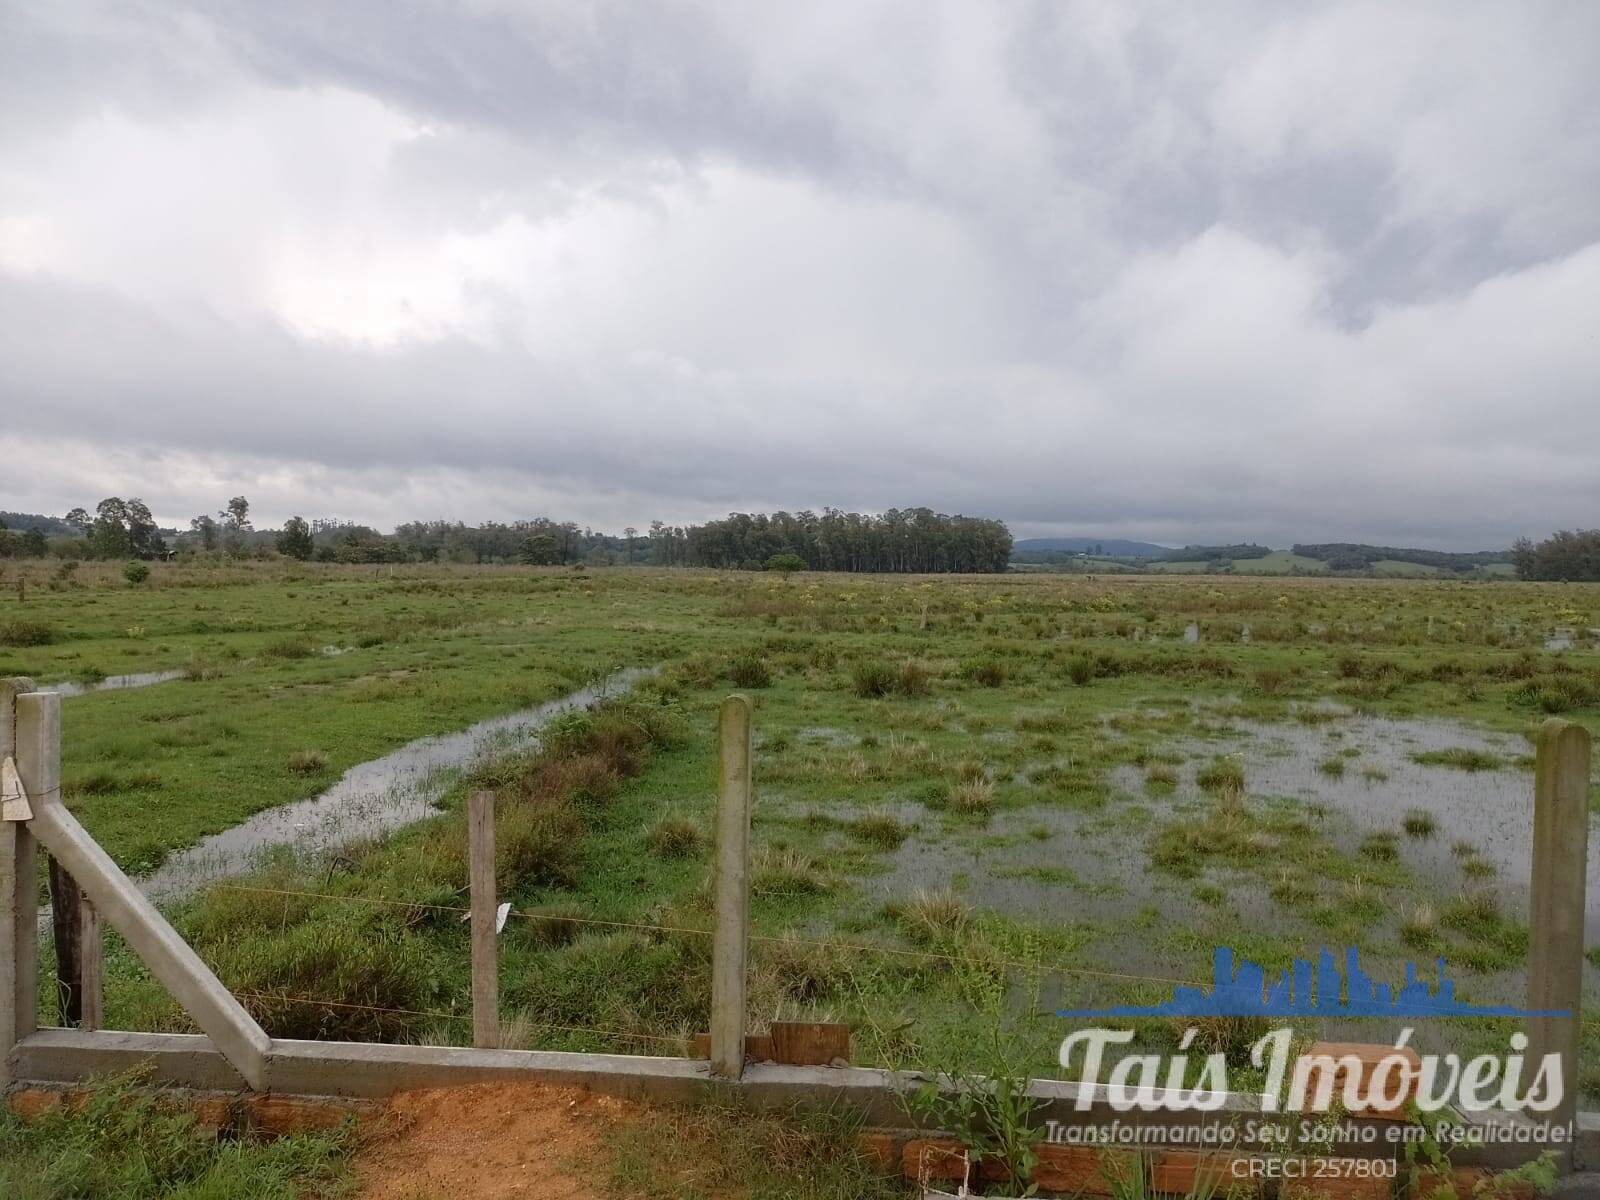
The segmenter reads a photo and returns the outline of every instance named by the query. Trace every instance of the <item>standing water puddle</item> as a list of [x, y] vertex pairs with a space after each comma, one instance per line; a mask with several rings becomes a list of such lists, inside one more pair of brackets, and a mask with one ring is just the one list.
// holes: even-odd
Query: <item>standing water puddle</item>
[[[1242, 755], [1248, 794], [1261, 797], [1284, 796], [1322, 804], [1350, 819], [1350, 847], [1368, 832], [1397, 834], [1405, 862], [1449, 896], [1464, 889], [1463, 860], [1474, 858], [1493, 864], [1496, 874], [1485, 884], [1504, 897], [1514, 891], [1525, 898], [1531, 875], [1533, 807], [1533, 774], [1519, 762], [1532, 751], [1528, 741], [1516, 736], [1484, 732], [1450, 722], [1354, 717], [1312, 727], [1240, 723], [1243, 740], [1232, 752]], [[1487, 755], [1501, 765], [1475, 770], [1416, 761], [1416, 756], [1458, 751]], [[1587, 872], [1590, 927], [1600, 933], [1600, 855], [1591, 852]], [[1401, 825], [1407, 812], [1428, 812], [1436, 829], [1428, 836], [1407, 837]]]
[[[163, 670], [107, 676], [92, 682], [62, 681], [43, 685], [41, 690], [54, 692], [66, 699], [96, 692], [133, 689], [174, 681], [183, 678], [187, 672], [183, 670]], [[338, 657], [351, 652], [356, 647], [325, 645], [316, 652], [323, 657]]]
[[94, 682], [72, 682], [68, 681], [43, 685], [42, 690], [54, 692], [65, 698], [75, 697], [94, 692], [133, 689], [172, 681], [182, 678], [185, 673], [181, 670], [167, 670], [108, 676]]
[[266, 851], [286, 846], [300, 853], [328, 852], [355, 840], [389, 832], [432, 815], [436, 804], [458, 772], [480, 765], [509, 743], [539, 730], [561, 714], [588, 707], [629, 687], [652, 671], [631, 667], [615, 673], [601, 683], [523, 711], [485, 720], [458, 732], [421, 738], [377, 759], [353, 766], [335, 784], [315, 797], [269, 809], [171, 856], [160, 868], [138, 881], [142, 890], [154, 900], [169, 900], [191, 892], [211, 881], [243, 872], [256, 865]]

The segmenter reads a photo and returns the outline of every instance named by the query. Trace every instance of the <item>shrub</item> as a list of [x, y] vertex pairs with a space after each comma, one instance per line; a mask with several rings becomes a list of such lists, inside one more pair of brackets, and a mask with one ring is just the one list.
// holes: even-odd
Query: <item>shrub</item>
[[852, 670], [851, 677], [853, 689], [858, 696], [865, 698], [880, 698], [888, 695], [896, 688], [897, 676], [893, 668], [881, 662], [867, 661], [856, 665]]
[[55, 641], [55, 631], [50, 627], [41, 623], [19, 620], [0, 622], [0, 645], [11, 647], [24, 647], [48, 645]]
[[963, 673], [966, 678], [982, 687], [995, 688], [1003, 686], [1007, 680], [1008, 672], [1005, 664], [997, 660], [988, 659], [968, 664], [963, 669]]
[[1068, 678], [1075, 686], [1086, 686], [1093, 680], [1095, 673], [1095, 665], [1092, 659], [1086, 654], [1078, 654], [1071, 657], [1068, 661], [1066, 670]]
[[764, 565], [765, 570], [778, 572], [786, 575], [804, 569], [806, 564], [800, 556], [792, 553], [780, 553], [769, 556]]
[[1519, 703], [1535, 707], [1546, 713], [1553, 714], [1567, 712], [1594, 703], [1596, 696], [1596, 687], [1583, 677], [1575, 674], [1547, 675], [1527, 681], [1514, 691], [1513, 698]]
[[123, 572], [124, 577], [129, 584], [136, 586], [142, 584], [149, 578], [150, 572], [149, 566], [141, 561], [134, 560], [127, 563]]
[[897, 691], [908, 697], [918, 697], [926, 695], [931, 691], [931, 674], [926, 666], [914, 660], [907, 660], [900, 669], [896, 683]]
[[727, 675], [737, 687], [756, 689], [769, 687], [772, 682], [772, 673], [766, 662], [755, 653], [747, 653], [734, 658], [729, 666]]

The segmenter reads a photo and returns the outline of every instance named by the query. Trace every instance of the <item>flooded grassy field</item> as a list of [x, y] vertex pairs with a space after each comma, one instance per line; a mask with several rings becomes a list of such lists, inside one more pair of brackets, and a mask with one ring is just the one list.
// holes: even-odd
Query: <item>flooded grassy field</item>
[[[713, 713], [722, 695], [740, 689], [757, 705], [753, 1002], [758, 1021], [813, 1015], [852, 1021], [859, 1060], [912, 1065], [970, 1047], [979, 1024], [1005, 1023], [1043, 1074], [1066, 1027], [1055, 1009], [1159, 1001], [1176, 981], [1205, 982], [1216, 944], [1272, 969], [1355, 945], [1372, 975], [1399, 980], [1408, 959], [1430, 974], [1438, 957], [1474, 1002], [1519, 1001], [1527, 939], [1532, 730], [1549, 714], [1600, 722], [1600, 590], [1580, 585], [1322, 579], [1005, 577], [914, 578], [501, 568], [244, 566], [207, 570], [160, 566], [142, 588], [85, 569], [72, 587], [33, 580], [24, 609], [0, 614], [48, 626], [45, 644], [0, 648], [0, 672], [86, 685], [64, 705], [65, 796], [125, 868], [178, 875], [268, 826], [293, 844], [255, 865], [223, 854], [225, 880], [170, 905], [177, 921], [233, 988], [296, 1000], [256, 1008], [285, 1034], [461, 1040], [467, 1035], [466, 935], [457, 918], [427, 916], [465, 903], [460, 801], [466, 786], [493, 785], [502, 796], [502, 892], [516, 907], [503, 942], [507, 1018], [526, 1045], [668, 1053], [705, 1023]], [[114, 942], [108, 1000], [114, 1024], [182, 1029], [184, 1019]], [[661, 667], [622, 697], [540, 723], [513, 719], [628, 668]], [[1504, 1023], [1473, 1018], [1447, 1031], [1463, 1050], [1504, 1036]], [[1589, 1089], [1600, 1090], [1600, 1021], [1589, 1019]], [[412, 746], [473, 745], [473, 753], [437, 762]], [[1141, 1023], [1140, 1040], [1165, 1046], [1175, 1034], [1164, 1022]], [[486, 744], [463, 732], [505, 717], [511, 726]], [[380, 764], [422, 762], [392, 783]], [[371, 811], [405, 814], [368, 827]]]

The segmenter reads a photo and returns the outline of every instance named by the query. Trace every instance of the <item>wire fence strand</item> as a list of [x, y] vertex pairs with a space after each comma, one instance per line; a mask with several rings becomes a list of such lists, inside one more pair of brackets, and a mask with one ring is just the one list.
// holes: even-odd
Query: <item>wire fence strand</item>
[[[264, 1003], [303, 1004], [337, 1009], [455, 1021], [472, 1021], [472, 1013], [443, 1010], [424, 1010], [333, 1000], [287, 993], [242, 990], [234, 992], [235, 997]], [[584, 1034], [595, 1034], [625, 1040], [637, 1040], [682, 1045], [689, 1039], [681, 1037], [553, 1023], [524, 1017], [519, 1017], [534, 1028]]]
[[[967, 956], [858, 942], [805, 938], [790, 934], [778, 935], [750, 934], [750, 942], [889, 955], [914, 960], [961, 964], [972, 960]], [[380, 897], [353, 896], [291, 889], [267, 888], [234, 884], [220, 884], [223, 889], [246, 893], [310, 899], [463, 915], [471, 912], [467, 907]], [[1186, 986], [1205, 986], [1198, 980], [1055, 965], [1032, 961], [1000, 958], [984, 960], [994, 965], [1020, 970], [1128, 982]], [[713, 930], [642, 922], [631, 922], [513, 909], [509, 915], [526, 921], [558, 923], [664, 934], [711, 937]]]

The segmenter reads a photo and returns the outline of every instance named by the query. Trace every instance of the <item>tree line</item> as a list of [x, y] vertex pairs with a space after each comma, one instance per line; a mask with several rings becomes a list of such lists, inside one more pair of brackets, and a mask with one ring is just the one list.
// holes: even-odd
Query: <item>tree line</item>
[[1211, 562], [1245, 560], [1264, 558], [1273, 553], [1269, 547], [1252, 543], [1228, 545], [1189, 545], [1179, 549], [1169, 551], [1161, 557], [1164, 561], [1181, 562], [1206, 561]]
[[1512, 547], [1512, 560], [1519, 578], [1526, 580], [1549, 581], [1600, 581], [1600, 529], [1560, 531], [1537, 543], [1527, 538], [1518, 539]]
[[652, 561], [660, 564], [760, 570], [773, 560], [793, 556], [808, 570], [896, 573], [997, 573], [1006, 571], [1013, 539], [1005, 524], [996, 520], [943, 514], [921, 507], [866, 514], [824, 508], [820, 515], [812, 512], [760, 514], [733, 513], [724, 519], [694, 526], [670, 527], [655, 521], [650, 530]]
[[246, 496], [232, 497], [220, 511], [194, 516], [185, 531], [159, 529], [143, 500], [108, 497], [93, 512], [77, 507], [60, 519], [42, 518], [67, 533], [48, 536], [37, 527], [17, 534], [0, 527], [0, 557], [56, 557], [66, 559], [129, 559], [281, 556], [303, 561], [358, 563], [424, 562], [619, 565], [632, 563], [746, 569], [900, 572], [1004, 572], [1013, 540], [1001, 521], [935, 513], [928, 508], [892, 509], [878, 516], [824, 508], [823, 513], [736, 514], [700, 525], [669, 526], [656, 520], [646, 535], [630, 526], [617, 536], [546, 517], [475, 525], [441, 520], [406, 522], [387, 534], [363, 524], [331, 518], [290, 517], [279, 530], [256, 530]]

